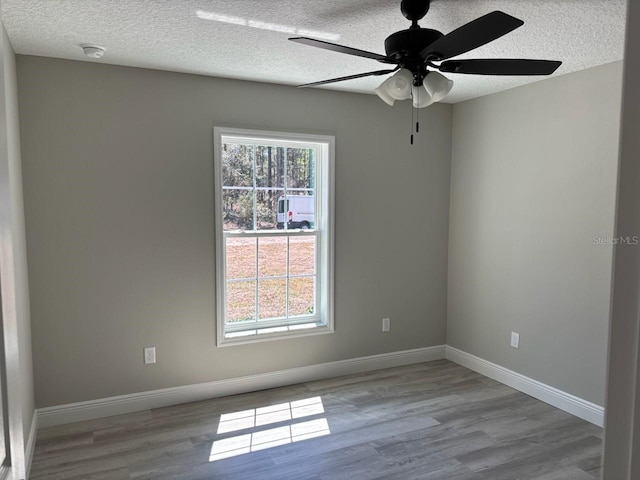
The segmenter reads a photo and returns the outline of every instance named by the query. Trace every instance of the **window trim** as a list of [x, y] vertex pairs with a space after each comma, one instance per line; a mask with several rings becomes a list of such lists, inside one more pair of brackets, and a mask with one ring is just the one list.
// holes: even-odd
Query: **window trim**
[[[334, 324], [334, 255], [335, 237], [334, 233], [335, 213], [335, 137], [327, 135], [293, 133], [215, 126], [213, 130], [214, 136], [214, 161], [213, 165], [214, 195], [214, 226], [216, 285], [215, 290], [216, 300], [216, 343], [218, 347], [313, 335], [332, 333], [335, 331]], [[225, 261], [223, 219], [222, 203], [223, 197], [221, 150], [222, 146], [222, 137], [237, 137], [241, 139], [265, 140], [271, 143], [309, 143], [322, 145], [324, 158], [318, 160], [324, 163], [320, 169], [320, 178], [316, 178], [316, 201], [322, 201], [320, 222], [318, 226], [319, 248], [317, 252], [317, 286], [320, 290], [317, 307], [319, 315], [315, 328], [295, 329], [284, 332], [264, 333], [225, 339], [224, 333], [226, 272]]]

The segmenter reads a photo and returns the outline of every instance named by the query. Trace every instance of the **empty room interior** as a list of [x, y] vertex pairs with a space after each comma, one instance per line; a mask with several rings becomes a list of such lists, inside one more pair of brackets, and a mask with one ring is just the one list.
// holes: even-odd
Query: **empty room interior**
[[0, 65], [0, 329], [0, 480], [248, 479], [637, 480], [640, 474], [640, 184], [640, 28], [640, 1], [468, 0], [180, 1], [1, 0]]

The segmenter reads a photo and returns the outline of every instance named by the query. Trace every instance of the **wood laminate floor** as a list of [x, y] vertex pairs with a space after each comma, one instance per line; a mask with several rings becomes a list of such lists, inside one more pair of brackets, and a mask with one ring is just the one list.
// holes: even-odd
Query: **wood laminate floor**
[[444, 360], [325, 380], [39, 430], [30, 480], [214, 479], [219, 480], [368, 480], [372, 479], [489, 480], [592, 480], [600, 476], [602, 429], [451, 362]]

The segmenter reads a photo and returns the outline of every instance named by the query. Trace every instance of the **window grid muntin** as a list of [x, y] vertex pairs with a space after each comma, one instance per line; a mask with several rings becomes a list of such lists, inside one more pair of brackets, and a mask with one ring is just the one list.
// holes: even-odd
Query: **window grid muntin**
[[[293, 279], [300, 278], [314, 278], [317, 276], [314, 274], [300, 274], [298, 275], [292, 275], [286, 276], [288, 275], [274, 276], [264, 276], [258, 278], [265, 280], [271, 280], [291, 278]], [[253, 281], [257, 279], [254, 277], [243, 278], [231, 279], [227, 280], [227, 283], [237, 283]]]
[[[291, 236], [287, 236], [286, 266], [286, 277], [285, 300], [285, 314], [286, 318], [289, 318], [289, 290], [290, 284], [289, 286], [290, 264], [290, 242]], [[277, 222], [277, 215], [276, 217], [276, 224]], [[285, 185], [286, 187], [286, 182]]]
[[[256, 170], [257, 170], [255, 154], [256, 150], [256, 145], [252, 145], [251, 151], [252, 169], [252, 177], [253, 187], [252, 191], [253, 209], [252, 215], [253, 217], [253, 230], [257, 230], [257, 205], [256, 184]], [[256, 303], [258, 309], [259, 307], [258, 303]], [[259, 316], [257, 311], [256, 315]]]

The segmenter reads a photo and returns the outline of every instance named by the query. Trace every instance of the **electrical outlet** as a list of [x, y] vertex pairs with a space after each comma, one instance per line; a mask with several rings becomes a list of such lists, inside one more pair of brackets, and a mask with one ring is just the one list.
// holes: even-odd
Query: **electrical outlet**
[[382, 321], [382, 332], [389, 332], [390, 330], [390, 318], [383, 318]]
[[144, 350], [144, 364], [152, 364], [156, 363], [156, 353], [155, 346], [150, 346], [152, 347], [145, 347]]
[[519, 348], [519, 334], [515, 332], [512, 332], [511, 335], [511, 347], [515, 348]]

